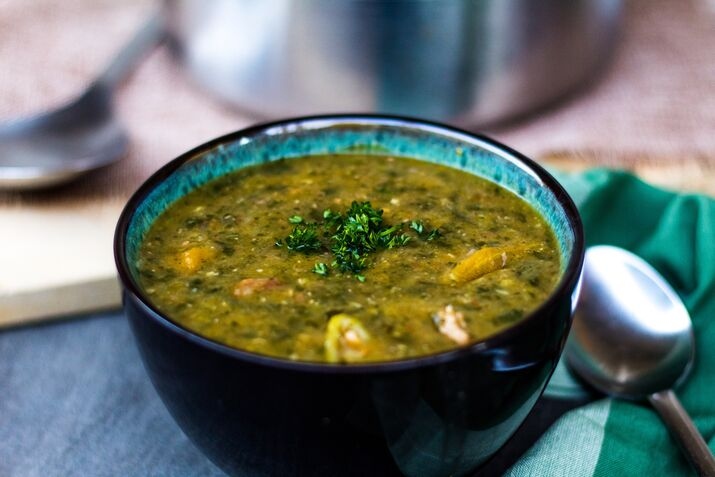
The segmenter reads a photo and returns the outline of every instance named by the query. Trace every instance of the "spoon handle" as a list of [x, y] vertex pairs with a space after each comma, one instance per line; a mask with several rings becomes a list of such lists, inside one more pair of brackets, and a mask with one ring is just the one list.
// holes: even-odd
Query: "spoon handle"
[[165, 33], [165, 27], [163, 18], [160, 12], [154, 12], [149, 19], [134, 36], [115, 56], [105, 70], [95, 81], [94, 85], [100, 85], [110, 91], [114, 89], [134, 67], [136, 63], [144, 57], [144, 55], [163, 40]]
[[660, 415], [662, 419], [696, 471], [700, 476], [715, 477], [715, 459], [708, 446], [683, 407], [675, 394], [672, 390], [666, 390], [649, 395], [648, 399]]

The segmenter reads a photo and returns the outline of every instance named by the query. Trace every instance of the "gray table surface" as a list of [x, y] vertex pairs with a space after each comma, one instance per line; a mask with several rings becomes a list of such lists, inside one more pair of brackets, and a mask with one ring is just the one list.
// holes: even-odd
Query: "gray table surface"
[[0, 332], [0, 477], [63, 476], [225, 476], [192, 445], [174, 422], [155, 392], [143, 368], [127, 322], [119, 311], [79, 319]]
[[[121, 312], [117, 311], [28, 327], [0, 331], [0, 477], [109, 476], [225, 476], [183, 434], [161, 402], [144, 370], [128, 324]], [[570, 399], [543, 397], [517, 433], [479, 472], [480, 476], [500, 475], [518, 459], [561, 414], [593, 398], [577, 396]]]

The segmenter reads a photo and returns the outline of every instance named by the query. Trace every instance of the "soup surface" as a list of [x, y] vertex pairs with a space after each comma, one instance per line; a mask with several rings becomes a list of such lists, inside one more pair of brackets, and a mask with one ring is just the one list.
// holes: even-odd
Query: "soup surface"
[[459, 170], [405, 158], [340, 155], [290, 159], [244, 168], [208, 183], [178, 200], [156, 219], [141, 243], [137, 265], [138, 281], [156, 307], [183, 326], [203, 336], [235, 348], [288, 359], [345, 363], [393, 360], [444, 351], [483, 338], [517, 322], [546, 298], [560, 277], [560, 255], [555, 235], [542, 217], [524, 201], [502, 187]]

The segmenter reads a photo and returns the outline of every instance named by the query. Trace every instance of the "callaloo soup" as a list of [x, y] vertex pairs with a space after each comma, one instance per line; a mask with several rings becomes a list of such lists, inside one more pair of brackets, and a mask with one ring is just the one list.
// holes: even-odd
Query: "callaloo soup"
[[137, 266], [138, 280], [154, 305], [181, 325], [201, 335], [241, 350], [298, 360], [344, 362], [384, 361], [435, 353], [484, 338], [519, 321], [549, 295], [560, 277], [560, 254], [555, 235], [542, 217], [526, 202], [500, 186], [460, 170], [405, 158], [358, 155], [323, 156], [282, 160], [244, 168], [214, 180], [181, 197], [156, 219], [141, 242]]

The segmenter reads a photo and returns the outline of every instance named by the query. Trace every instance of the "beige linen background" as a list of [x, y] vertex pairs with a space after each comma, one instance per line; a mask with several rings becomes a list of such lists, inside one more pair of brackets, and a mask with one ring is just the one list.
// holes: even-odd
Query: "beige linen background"
[[[703, 178], [699, 168], [712, 168], [711, 158], [715, 156], [715, 7], [712, 0], [626, 0], [626, 18], [622, 37], [612, 63], [587, 89], [547, 109], [504, 126], [486, 129], [487, 133], [532, 157], [552, 157], [555, 150], [564, 168], [582, 161], [636, 166], [655, 162], [664, 177], [697, 168], [680, 182], [688, 182], [692, 176]], [[260, 120], [228, 107], [199, 90], [173, 61], [165, 47], [152, 52], [116, 94], [117, 111], [131, 138], [131, 151], [123, 161], [57, 190], [30, 194], [0, 193], [0, 297], [41, 288], [114, 277], [110, 239], [119, 208], [138, 184], [160, 166], [182, 152], [209, 139]], [[78, 93], [132, 35], [158, 4], [147, 0], [0, 0], [0, 123], [63, 103]], [[33, 294], [20, 296], [18, 304], [35, 300]], [[0, 321], [10, 313], [0, 305]], [[112, 291], [106, 301], [117, 303]], [[58, 312], [72, 312], [78, 308], [69, 307]]]
[[[626, 0], [627, 14], [622, 41], [612, 64], [588, 90], [554, 107], [503, 128], [488, 130], [492, 135], [528, 155], [537, 156], [549, 150], [600, 150], [668, 155], [677, 161], [681, 155], [715, 154], [715, 11], [706, 0]], [[115, 1], [111, 0], [0, 0], [0, 122], [65, 102], [79, 91], [136, 29], [156, 4], [146, 0]], [[181, 152], [208, 139], [246, 125], [257, 120], [220, 104], [196, 88], [164, 49], [154, 52], [117, 93], [117, 109], [132, 138], [132, 150], [127, 160], [82, 182], [79, 187], [94, 193], [125, 195], [152, 171]]]

